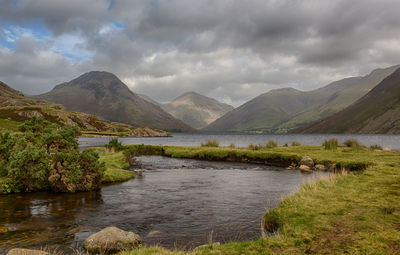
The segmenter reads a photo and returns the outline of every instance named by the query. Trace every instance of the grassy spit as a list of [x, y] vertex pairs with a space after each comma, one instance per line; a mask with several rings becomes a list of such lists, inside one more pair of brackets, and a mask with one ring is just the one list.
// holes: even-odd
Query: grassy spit
[[[215, 160], [262, 159], [269, 162], [280, 163], [298, 159], [306, 155], [321, 163], [337, 164], [350, 169], [357, 170], [354, 166], [369, 166], [365, 171], [340, 173], [328, 178], [305, 184], [301, 188], [298, 192], [282, 201], [280, 206], [266, 213], [264, 220], [264, 228], [275, 231], [276, 235], [254, 241], [229, 243], [218, 246], [211, 246], [187, 253], [189, 254], [345, 254], [400, 254], [400, 152], [394, 151], [374, 151], [367, 149], [355, 149], [339, 147], [334, 151], [324, 150], [322, 146], [310, 146], [280, 147], [255, 151], [227, 148], [207, 148], [156, 146], [148, 146], [140, 145], [127, 148], [139, 154], [160, 155], [182, 158], [210, 159]], [[163, 254], [188, 254], [183, 251], [171, 251], [158, 247], [145, 247], [137, 250], [121, 253], [121, 255]]]
[[113, 150], [107, 150], [109, 149], [98, 147], [100, 148], [91, 148], [99, 153], [100, 159], [98, 160], [105, 162], [106, 166], [106, 170], [103, 177], [103, 183], [109, 183], [126, 181], [133, 178], [135, 175], [134, 171], [124, 170], [129, 167], [129, 163], [126, 161], [122, 151], [118, 152], [114, 152]]

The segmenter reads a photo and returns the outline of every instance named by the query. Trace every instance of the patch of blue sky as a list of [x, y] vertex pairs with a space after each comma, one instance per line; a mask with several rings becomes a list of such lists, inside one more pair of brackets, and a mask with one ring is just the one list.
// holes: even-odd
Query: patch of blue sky
[[47, 28], [42, 20], [32, 20], [31, 22], [24, 24], [0, 23], [0, 45], [10, 49], [14, 49], [14, 43], [18, 40], [23, 37], [31, 37], [37, 39], [35, 40], [43, 41], [51, 39], [52, 34]]
[[115, 28], [119, 30], [122, 30], [126, 28], [126, 25], [118, 21], [113, 21], [112, 23]]
[[66, 34], [58, 37], [54, 39], [54, 43], [51, 49], [54, 52], [60, 54], [64, 57], [70, 62], [74, 63], [76, 62], [80, 62], [93, 59], [94, 52], [89, 50], [85, 47], [85, 43], [84, 39], [77, 35]]
[[110, 3], [108, 7], [108, 10], [110, 10], [114, 7], [115, 3], [115, 0], [110, 0]]

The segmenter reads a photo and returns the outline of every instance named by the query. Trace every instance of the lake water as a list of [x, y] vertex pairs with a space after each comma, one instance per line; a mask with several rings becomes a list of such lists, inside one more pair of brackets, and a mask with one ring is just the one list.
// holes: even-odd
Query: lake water
[[[321, 145], [325, 139], [334, 138], [338, 138], [340, 143], [351, 138], [357, 139], [362, 144], [368, 146], [376, 144], [396, 150], [400, 150], [400, 135], [369, 135], [347, 134], [295, 134], [275, 135], [253, 134], [255, 135], [241, 134], [198, 134], [172, 133], [173, 137], [138, 138], [118, 138], [125, 144], [139, 144], [164, 145], [198, 146], [202, 143], [210, 139], [217, 139], [220, 143], [221, 146], [228, 146], [232, 143], [239, 147], [245, 147], [252, 143], [256, 144], [260, 143], [265, 144], [270, 140], [275, 140], [280, 145], [287, 143], [290, 145], [293, 141], [297, 141], [304, 145]], [[102, 146], [108, 142], [110, 138], [79, 138], [80, 145], [83, 147], [92, 146]]]
[[100, 191], [68, 194], [35, 193], [0, 196], [0, 227], [9, 229], [7, 233], [0, 233], [0, 255], [13, 247], [26, 247], [55, 246], [67, 251], [74, 247], [80, 247], [88, 236], [108, 226], [115, 226], [138, 234], [143, 237], [145, 244], [159, 244], [169, 248], [179, 247], [189, 249], [208, 242], [210, 235], [214, 241], [226, 242], [233, 240], [251, 240], [259, 238], [261, 234], [261, 220], [266, 210], [275, 207], [282, 198], [295, 191], [303, 182], [328, 174], [323, 172], [308, 174], [303, 174], [299, 171], [259, 165], [202, 161], [182, 159], [174, 159], [155, 156], [138, 157], [143, 164], [145, 171], [142, 177], [138, 177], [124, 183], [103, 187]]

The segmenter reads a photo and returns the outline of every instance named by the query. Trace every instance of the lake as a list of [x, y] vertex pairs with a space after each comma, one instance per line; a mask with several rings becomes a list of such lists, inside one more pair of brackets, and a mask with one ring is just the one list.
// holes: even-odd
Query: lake
[[260, 165], [203, 161], [166, 158], [158, 156], [146, 156], [138, 158], [145, 170], [143, 177], [139, 177], [123, 183], [104, 187], [99, 191], [68, 194], [43, 193], [17, 194], [0, 196], [0, 227], [8, 228], [8, 233], [0, 233], [0, 255], [13, 247], [25, 247], [36, 248], [44, 245], [57, 247], [68, 252], [72, 248], [79, 248], [88, 236], [108, 226], [115, 226], [128, 231], [132, 231], [143, 237], [145, 245], [158, 244], [170, 248], [176, 247], [189, 249], [208, 242], [210, 235], [214, 241], [226, 242], [258, 239], [261, 235], [261, 221], [265, 211], [278, 205], [282, 198], [296, 191], [302, 183], [329, 174], [321, 172], [315, 172], [311, 174], [304, 174], [297, 170], [290, 170]]
[[[275, 140], [280, 145], [287, 143], [290, 145], [293, 141], [297, 141], [304, 145], [321, 145], [325, 139], [334, 138], [338, 138], [340, 143], [351, 138], [357, 139], [362, 144], [368, 146], [376, 144], [396, 150], [400, 150], [400, 135], [371, 135], [349, 134], [290, 134], [278, 135], [256, 134], [252, 135], [246, 134], [200, 134], [172, 133], [173, 137], [136, 138], [119, 138], [123, 144], [149, 144], [153, 145], [196, 146], [200, 146], [201, 143], [211, 139], [216, 139], [220, 142], [220, 146], [228, 146], [232, 143], [239, 147], [246, 147], [251, 143], [257, 144], [260, 143], [265, 144], [270, 140]], [[79, 138], [79, 142], [82, 147], [95, 146], [102, 146], [108, 142], [110, 138], [104, 137], [106, 138]]]

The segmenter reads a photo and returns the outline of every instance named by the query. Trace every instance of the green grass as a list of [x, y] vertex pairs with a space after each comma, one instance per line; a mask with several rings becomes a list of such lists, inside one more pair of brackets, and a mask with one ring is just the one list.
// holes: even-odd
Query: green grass
[[105, 162], [106, 166], [106, 170], [103, 179], [102, 183], [109, 183], [126, 181], [130, 179], [134, 178], [135, 174], [133, 171], [126, 170], [123, 168], [128, 168], [129, 164], [125, 160], [125, 156], [124, 158], [123, 152], [119, 152], [115, 153], [114, 152], [110, 152], [104, 148], [94, 148], [100, 154], [100, 159], [98, 160]]
[[6, 130], [7, 131], [14, 132], [18, 131], [18, 126], [23, 123], [20, 122], [11, 120], [4, 119], [0, 119], [0, 131]]
[[[197, 158], [201, 155], [212, 155], [216, 158], [224, 158], [227, 152], [247, 154], [250, 158], [256, 154], [261, 153], [268, 155], [274, 154], [286, 157], [290, 155], [299, 156], [307, 155], [319, 162], [335, 162], [339, 164], [348, 164], [352, 162], [364, 163], [369, 165], [368, 169], [358, 172], [345, 172], [313, 182], [302, 185], [298, 192], [284, 199], [278, 207], [266, 213], [264, 225], [277, 229], [276, 234], [270, 237], [248, 242], [234, 242], [202, 249], [188, 253], [193, 254], [318, 254], [400, 254], [400, 152], [394, 151], [372, 151], [368, 149], [354, 150], [350, 148], [338, 147], [337, 151], [329, 151], [320, 146], [297, 146], [295, 147], [280, 147], [255, 151], [220, 148], [168, 147], [163, 147], [165, 155], [175, 157], [192, 157]], [[123, 255], [160, 254], [184, 254], [182, 251], [170, 251], [157, 247], [146, 247], [134, 251], [122, 253]], [[148, 150], [157, 151], [156, 146]]]

